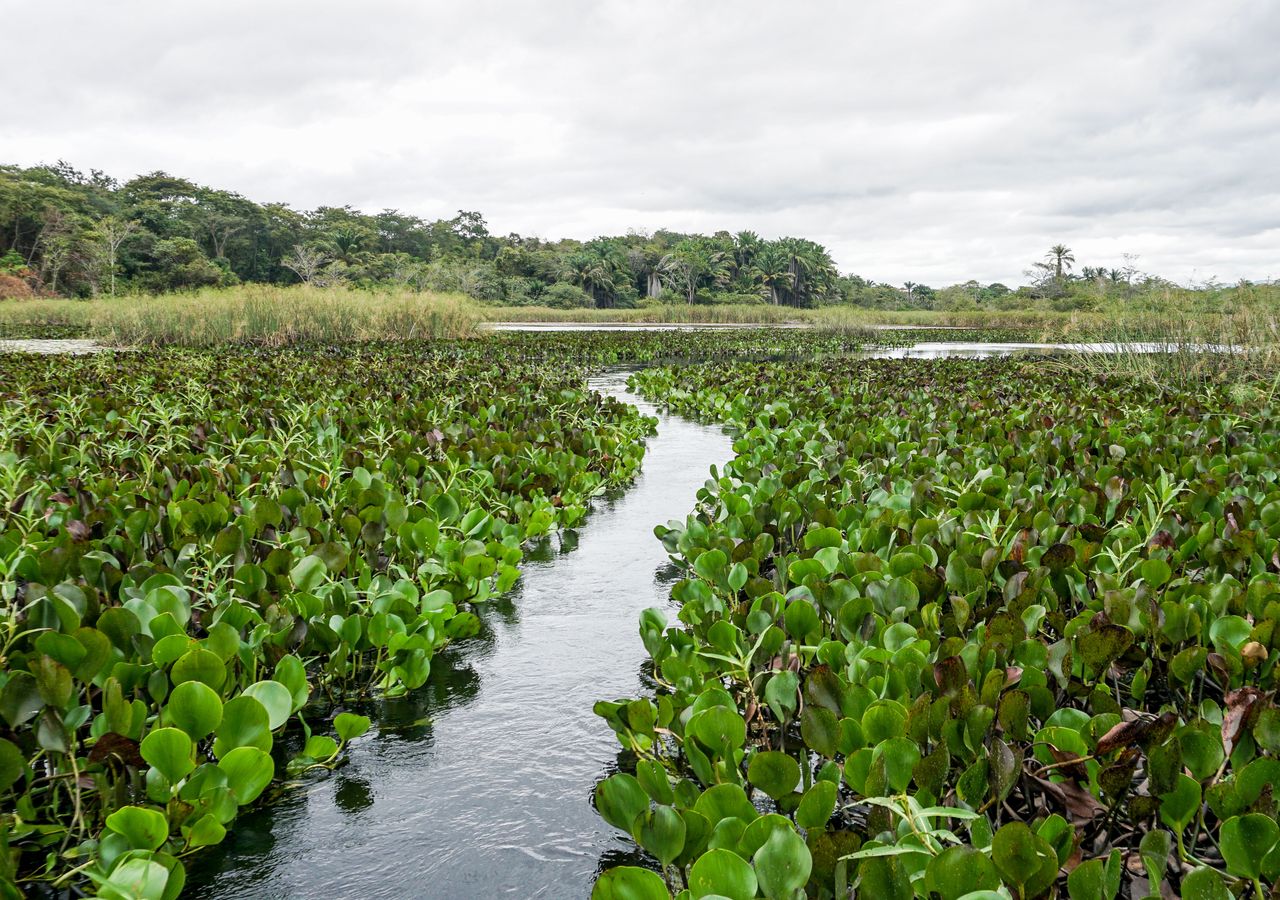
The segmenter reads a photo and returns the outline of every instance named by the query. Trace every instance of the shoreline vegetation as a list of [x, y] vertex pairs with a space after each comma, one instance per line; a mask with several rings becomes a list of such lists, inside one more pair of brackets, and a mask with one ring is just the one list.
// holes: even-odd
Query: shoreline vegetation
[[[1117, 344], [1120, 353], [1071, 355], [1070, 366], [1117, 376], [1184, 381], [1223, 377], [1234, 381], [1273, 377], [1280, 368], [1280, 285], [1259, 285], [1231, 291], [1229, 304], [1202, 291], [1169, 288], [1154, 302], [1130, 308], [1115, 305], [1093, 310], [876, 310], [839, 306], [804, 309], [757, 305], [671, 305], [632, 309], [557, 309], [484, 305], [463, 294], [384, 287], [371, 289], [337, 286], [251, 284], [159, 295], [143, 294], [82, 300], [51, 298], [0, 301], [0, 339], [90, 338], [117, 347], [256, 345], [265, 347], [474, 338], [501, 324], [595, 325], [639, 325], [650, 324], [795, 327], [860, 336], [867, 345], [901, 344], [907, 329], [955, 329], [956, 340], [1103, 343]], [[1236, 354], [1203, 353], [1205, 347], [1235, 347]], [[951, 335], [936, 333], [920, 339], [944, 340]], [[1146, 344], [1143, 352], [1125, 348]]]

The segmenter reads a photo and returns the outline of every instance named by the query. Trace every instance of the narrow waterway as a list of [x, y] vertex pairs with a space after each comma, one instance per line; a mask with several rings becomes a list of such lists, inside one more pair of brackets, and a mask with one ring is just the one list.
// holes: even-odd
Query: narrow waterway
[[591, 712], [596, 700], [639, 695], [644, 651], [638, 635], [638, 614], [646, 607], [666, 604], [676, 573], [652, 528], [689, 512], [712, 466], [731, 458], [731, 439], [720, 429], [664, 414], [626, 390], [624, 374], [595, 378], [591, 386], [659, 417], [658, 436], [650, 439], [641, 474], [627, 490], [597, 503], [580, 531], [546, 543], [526, 561], [520, 586], [512, 597], [485, 610], [486, 633], [436, 658], [431, 681], [416, 697], [382, 704], [375, 731], [353, 744], [349, 765], [272, 805], [239, 817], [222, 845], [189, 864], [188, 895], [211, 898], [463, 898], [510, 897], [587, 898], [598, 869], [626, 861], [633, 844], [597, 817], [590, 802], [595, 782], [614, 771], [619, 747], [609, 727]]

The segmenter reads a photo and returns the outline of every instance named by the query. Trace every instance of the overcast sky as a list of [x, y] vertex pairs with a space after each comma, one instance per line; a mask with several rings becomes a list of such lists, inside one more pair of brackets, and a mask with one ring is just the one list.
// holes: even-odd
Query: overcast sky
[[12, 5], [4, 14], [0, 43], [13, 91], [0, 127], [0, 161], [27, 165], [59, 159], [124, 178], [158, 168], [262, 201], [399, 209], [428, 218], [448, 217], [460, 208], [481, 210], [494, 232], [582, 238], [634, 229], [739, 230], [813, 238], [829, 247], [841, 269], [888, 282], [1023, 281], [1022, 272], [1055, 241], [1071, 245], [1080, 265], [1121, 266], [1125, 252], [1139, 255], [1138, 267], [1184, 281], [1280, 278], [1280, 4], [1271, 0], [1074, 0], [1070, 2], [721, 0], [362, 2], [51, 0]]

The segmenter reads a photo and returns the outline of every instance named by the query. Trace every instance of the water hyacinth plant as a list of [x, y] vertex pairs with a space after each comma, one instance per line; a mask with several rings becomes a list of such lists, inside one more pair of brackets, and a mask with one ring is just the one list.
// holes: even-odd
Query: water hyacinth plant
[[687, 576], [672, 592], [679, 611], [648, 610], [639, 624], [659, 688], [654, 696], [598, 703], [597, 710], [636, 759], [635, 768], [600, 782], [595, 806], [653, 856], [655, 872], [626, 866], [603, 874], [595, 897], [706, 897], [1028, 898], [1055, 895], [1081, 900], [1122, 896], [1261, 897], [1280, 874], [1280, 838], [1272, 787], [1280, 773], [1280, 710], [1274, 701], [1280, 613], [1280, 433], [1274, 408], [1242, 405], [1221, 385], [1182, 391], [1151, 382], [1099, 378], [1016, 361], [826, 361], [819, 363], [719, 363], [645, 370], [633, 378], [640, 390], [679, 411], [728, 423], [736, 437], [736, 457], [708, 480], [693, 514], [656, 530]]
[[[475, 608], [517, 581], [525, 540], [581, 521], [590, 498], [635, 474], [653, 420], [584, 389], [581, 369], [497, 359], [486, 346], [401, 344], [300, 351], [157, 351], [70, 358], [0, 356], [0, 585], [0, 797], [0, 884], [42, 881], [107, 897], [177, 897], [184, 884], [183, 857], [222, 839], [239, 811], [281, 780], [332, 767], [371, 724], [367, 718], [340, 710], [343, 699], [364, 695], [394, 696], [423, 686], [440, 647], [479, 629]], [[299, 752], [282, 752], [285, 731]]]

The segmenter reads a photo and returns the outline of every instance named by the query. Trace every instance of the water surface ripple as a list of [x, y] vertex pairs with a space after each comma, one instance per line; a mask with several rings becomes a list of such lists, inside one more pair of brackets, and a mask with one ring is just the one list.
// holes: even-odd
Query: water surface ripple
[[596, 700], [638, 695], [645, 653], [637, 632], [638, 615], [645, 607], [668, 604], [670, 585], [679, 576], [652, 532], [653, 526], [687, 514], [711, 467], [731, 458], [731, 440], [718, 428], [663, 414], [625, 390], [625, 373], [593, 378], [592, 386], [660, 417], [658, 436], [650, 439], [640, 477], [620, 495], [599, 501], [581, 529], [530, 554], [515, 595], [485, 610], [485, 634], [435, 658], [432, 679], [415, 697], [379, 705], [374, 732], [352, 745], [349, 765], [272, 805], [239, 817], [222, 845], [189, 864], [189, 895], [215, 898], [587, 897], [599, 867], [625, 862], [632, 845], [597, 816], [590, 803], [594, 784], [616, 766], [618, 745], [610, 729], [590, 711]]

